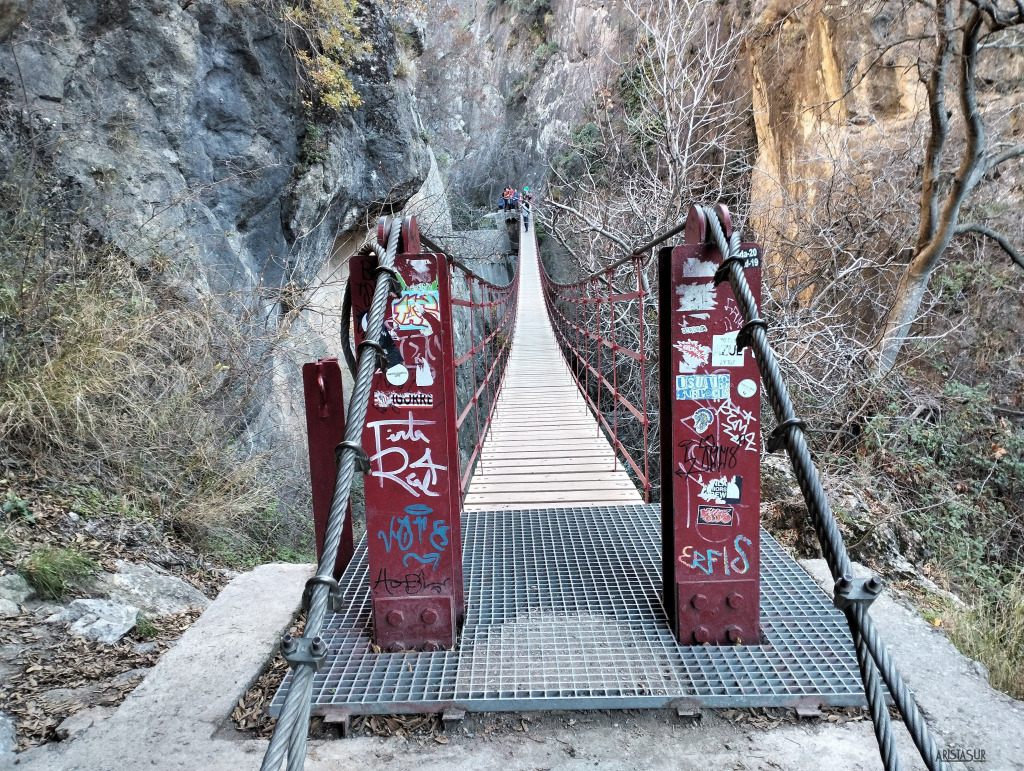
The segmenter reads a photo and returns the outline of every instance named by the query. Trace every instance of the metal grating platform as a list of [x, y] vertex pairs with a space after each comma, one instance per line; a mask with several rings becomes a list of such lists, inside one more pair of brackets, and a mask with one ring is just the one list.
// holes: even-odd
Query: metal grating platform
[[[845, 620], [822, 591], [767, 533], [762, 531], [762, 626], [767, 642], [753, 647], [679, 647], [672, 634], [660, 602], [660, 511], [656, 505], [633, 505], [514, 511], [464, 513], [464, 562], [467, 591], [467, 619], [455, 652], [378, 654], [370, 651], [370, 607], [365, 538], [341, 581], [345, 611], [329, 616], [323, 636], [330, 648], [326, 665], [314, 680], [313, 715], [438, 712], [452, 707], [473, 711], [511, 711], [557, 709], [655, 708], [671, 705], [734, 707], [815, 705], [864, 705], [863, 689]], [[291, 679], [289, 674], [272, 703], [271, 714], [278, 714]]]

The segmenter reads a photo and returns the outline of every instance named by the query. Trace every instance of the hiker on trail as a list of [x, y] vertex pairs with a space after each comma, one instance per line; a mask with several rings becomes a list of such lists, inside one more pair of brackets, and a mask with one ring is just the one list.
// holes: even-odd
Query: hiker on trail
[[506, 212], [511, 210], [511, 204], [513, 191], [511, 186], [507, 186], [503, 193], [502, 199], [503, 207]]
[[521, 201], [524, 223], [524, 227], [525, 231], [529, 232], [531, 208], [533, 198], [533, 194], [530, 190], [529, 186], [524, 186]]
[[520, 195], [518, 190], [513, 190], [512, 199], [511, 197], [512, 205], [513, 210], [519, 210], [520, 199]]

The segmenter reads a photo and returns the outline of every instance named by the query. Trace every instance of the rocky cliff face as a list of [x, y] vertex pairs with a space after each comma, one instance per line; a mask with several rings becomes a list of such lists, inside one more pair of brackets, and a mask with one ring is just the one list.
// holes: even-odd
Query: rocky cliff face
[[426, 28], [426, 49], [419, 60], [418, 101], [425, 124], [443, 166], [452, 166], [447, 176], [459, 193], [479, 204], [493, 204], [506, 183], [538, 185], [544, 178], [546, 162], [557, 152], [600, 89], [616, 74], [615, 62], [623, 45], [624, 20], [619, 3], [587, 0], [436, 0], [430, 3], [431, 24]]
[[359, 61], [353, 77], [364, 104], [308, 131], [285, 28], [276, 13], [256, 2], [154, 0], [117, 2], [105, 0], [36, 0], [27, 23], [0, 52], [0, 109], [3, 113], [0, 170], [5, 176], [16, 166], [47, 166], [54, 186], [73, 191], [85, 222], [138, 260], [158, 258], [193, 264], [196, 288], [220, 291], [303, 284], [314, 277], [327, 259], [338, 235], [357, 227], [371, 203], [404, 203], [424, 180], [430, 163], [408, 83], [395, 75], [397, 56], [393, 30], [379, 9], [369, 1], [361, 7], [363, 35], [373, 44], [373, 53]]

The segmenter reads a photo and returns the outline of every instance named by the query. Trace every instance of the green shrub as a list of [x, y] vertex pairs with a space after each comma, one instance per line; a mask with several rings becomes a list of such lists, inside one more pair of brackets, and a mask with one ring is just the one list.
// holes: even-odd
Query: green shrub
[[137, 636], [144, 640], [149, 640], [159, 636], [160, 630], [148, 617], [141, 613], [139, 613], [136, 620], [135, 631]]

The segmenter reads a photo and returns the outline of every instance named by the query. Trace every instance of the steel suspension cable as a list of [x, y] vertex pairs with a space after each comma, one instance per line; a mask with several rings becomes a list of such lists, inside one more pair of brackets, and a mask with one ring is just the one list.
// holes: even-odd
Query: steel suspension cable
[[[757, 306], [743, 272], [739, 231], [734, 231], [727, 239], [717, 211], [710, 207], [703, 207], [707, 225], [723, 259], [721, 269], [731, 286], [745, 323], [740, 334], [748, 336], [748, 344], [753, 350], [765, 385], [764, 390], [779, 424], [767, 446], [771, 452], [774, 439], [787, 450], [831, 574], [836, 581], [836, 593], [839, 600], [842, 586], [849, 588], [852, 582], [852, 566], [836, 521], [807, 446], [802, 421], [798, 420], [778, 363], [768, 342], [765, 322], [758, 317]], [[888, 771], [902, 768], [879, 678], [884, 681], [921, 756], [930, 771], [948, 771], [949, 767], [942, 759], [929, 729], [887, 648], [875, 628], [864, 600], [854, 599], [848, 602], [844, 610], [850, 628], [883, 762]], [[869, 594], [877, 594], [882, 585], [877, 580], [873, 587], [868, 581]]]
[[[345, 436], [321, 556], [316, 574], [307, 585], [310, 596], [304, 635], [314, 653], [326, 647], [320, 636], [331, 596], [334, 569], [357, 460], [356, 447], [360, 447], [371, 391], [374, 372], [377, 366], [377, 353], [371, 346], [363, 346], [359, 356], [355, 382], [347, 416]], [[278, 771], [287, 754], [287, 768], [291, 771], [299, 771], [304, 766], [311, 706], [311, 696], [315, 670], [311, 662], [297, 667], [280, 717], [261, 766], [261, 771]], [[366, 340], [377, 341], [380, 337], [387, 305], [391, 279], [387, 271], [393, 268], [401, 231], [401, 222], [395, 219], [392, 223], [386, 250], [374, 248], [379, 260], [377, 281], [367, 321]]]

